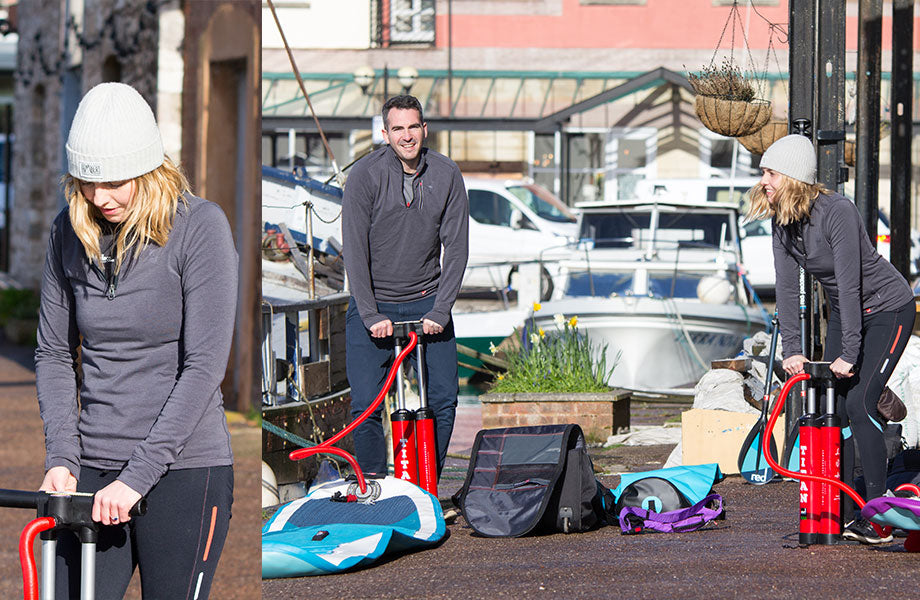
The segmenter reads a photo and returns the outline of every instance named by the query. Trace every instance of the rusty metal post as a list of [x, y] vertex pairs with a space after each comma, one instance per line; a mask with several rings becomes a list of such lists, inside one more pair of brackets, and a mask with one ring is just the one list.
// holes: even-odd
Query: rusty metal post
[[882, 0], [860, 0], [858, 15], [857, 106], [855, 202], [860, 211], [870, 240], [877, 241], [879, 154], [879, 130], [881, 49]]

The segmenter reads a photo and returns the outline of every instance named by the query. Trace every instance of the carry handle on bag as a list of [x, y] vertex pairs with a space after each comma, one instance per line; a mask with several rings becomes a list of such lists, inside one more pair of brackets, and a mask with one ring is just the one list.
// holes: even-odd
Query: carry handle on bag
[[[0, 507], [17, 508], [35, 508], [38, 516], [26, 525], [20, 537], [19, 550], [23, 576], [23, 592], [25, 600], [54, 600], [55, 564], [57, 530], [70, 529], [77, 533], [81, 542], [81, 600], [95, 600], [95, 553], [100, 523], [92, 520], [91, 514], [94, 501], [94, 494], [73, 492], [68, 493], [62, 492], [27, 491], [0, 489]], [[42, 540], [42, 580], [40, 597], [36, 566], [32, 552], [33, 540], [40, 532]], [[133, 516], [140, 516], [146, 513], [146, 498], [142, 497], [128, 512]]]
[[718, 518], [723, 512], [722, 498], [718, 493], [713, 493], [691, 507], [658, 513], [654, 511], [635, 506], [626, 506], [620, 511], [619, 518], [620, 527], [623, 534], [636, 534], [648, 530], [660, 532], [686, 532], [698, 530]]

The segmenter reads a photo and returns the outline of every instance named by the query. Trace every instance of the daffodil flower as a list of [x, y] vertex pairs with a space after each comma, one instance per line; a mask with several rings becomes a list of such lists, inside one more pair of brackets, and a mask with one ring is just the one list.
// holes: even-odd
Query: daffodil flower
[[538, 302], [534, 302], [533, 305], [533, 310], [534, 312], [538, 312], [540, 309], [541, 311], [542, 305]]
[[539, 344], [540, 341], [540, 337], [538, 333], [534, 332], [533, 331], [530, 335], [530, 340], [531, 344], [535, 345], [535, 346]]
[[495, 355], [498, 349], [497, 348], [494, 344], [494, 343], [490, 341], [489, 346], [489, 350], [492, 355]]
[[569, 319], [568, 323], [572, 328], [576, 328], [578, 319], [577, 316], [574, 316]]
[[499, 373], [497, 377], [499, 380], [503, 380], [505, 378], [505, 374], [503, 373]]
[[539, 328], [538, 331], [540, 338], [545, 338], [545, 331], [541, 328]]
[[564, 315], [556, 313], [553, 317], [557, 327], [560, 329], [564, 327], [565, 319]]

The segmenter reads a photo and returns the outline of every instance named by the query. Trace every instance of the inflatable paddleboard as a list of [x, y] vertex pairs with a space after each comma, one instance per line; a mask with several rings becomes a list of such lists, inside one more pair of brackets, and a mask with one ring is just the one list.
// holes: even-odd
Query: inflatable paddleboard
[[861, 510], [862, 516], [880, 525], [903, 529], [908, 531], [915, 530], [920, 530], [920, 498], [905, 498], [884, 496], [869, 500]]
[[335, 573], [372, 564], [386, 554], [422, 549], [436, 545], [445, 536], [446, 527], [439, 501], [433, 495], [413, 484], [391, 477], [367, 480], [368, 490], [363, 496], [355, 481], [337, 480], [313, 490], [305, 497], [283, 505], [264, 525], [262, 531], [262, 578], [294, 577]]

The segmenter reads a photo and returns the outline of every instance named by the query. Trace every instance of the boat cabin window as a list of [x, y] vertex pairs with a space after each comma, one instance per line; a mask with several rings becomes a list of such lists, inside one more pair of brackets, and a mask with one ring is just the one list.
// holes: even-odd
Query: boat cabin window
[[634, 272], [615, 272], [591, 273], [586, 272], [571, 272], [568, 278], [565, 294], [569, 296], [589, 296], [608, 297], [614, 295], [624, 295], [632, 292]]
[[[712, 274], [683, 271], [664, 271], [660, 272], [648, 272], [648, 295], [655, 297], [687, 298], [698, 299], [701, 291], [699, 285], [704, 278], [713, 276]], [[733, 288], [726, 279], [719, 283], [732, 293]]]
[[479, 223], [483, 224], [510, 227], [511, 223], [512, 208], [508, 200], [493, 192], [485, 190], [470, 190], [468, 194], [469, 202], [470, 216]]
[[[582, 224], [581, 237], [594, 240], [594, 248], [641, 248], [651, 237], [650, 227], [651, 213], [647, 211], [614, 210], [584, 214]], [[655, 238], [656, 242], [664, 242], [663, 246], [700, 247], [718, 248], [724, 225], [726, 236], [730, 236], [729, 213], [713, 213], [709, 214], [661, 212]]]
[[[634, 290], [634, 271], [622, 272], [595, 272], [583, 271], [570, 273], [565, 292], [566, 296], [584, 296], [605, 297], [635, 294], [657, 297], [700, 299], [700, 283], [705, 278], [712, 278], [712, 273], [666, 270], [668, 271], [648, 271], [648, 290]], [[732, 284], [726, 279], [720, 291], [726, 291], [733, 300], [734, 293]]]

